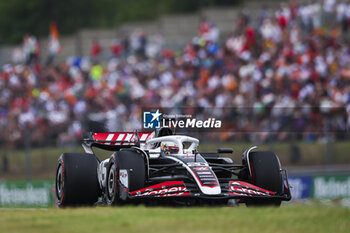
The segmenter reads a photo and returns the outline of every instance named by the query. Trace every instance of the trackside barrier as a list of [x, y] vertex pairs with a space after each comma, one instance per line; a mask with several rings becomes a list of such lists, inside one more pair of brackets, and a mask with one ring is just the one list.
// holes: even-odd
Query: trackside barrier
[[350, 175], [340, 175], [336, 176], [318, 176], [314, 177], [313, 182], [313, 193], [312, 197], [318, 199], [337, 199], [350, 197]]
[[292, 200], [299, 200], [308, 199], [311, 197], [312, 191], [312, 177], [310, 176], [302, 176], [298, 177], [288, 177], [288, 181], [290, 185], [291, 189]]
[[335, 199], [350, 198], [350, 174], [347, 175], [337, 175], [303, 176], [293, 176], [289, 177], [289, 183], [291, 187], [292, 200], [319, 199]]
[[54, 199], [54, 181], [39, 181], [27, 182], [0, 182], [0, 208], [17, 207], [42, 207], [46, 208], [49, 207], [53, 207]]

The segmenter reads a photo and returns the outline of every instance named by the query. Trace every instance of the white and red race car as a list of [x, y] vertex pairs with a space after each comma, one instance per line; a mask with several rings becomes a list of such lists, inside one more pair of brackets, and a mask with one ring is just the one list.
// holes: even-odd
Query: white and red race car
[[[84, 205], [92, 205], [99, 203], [110, 205], [129, 203], [143, 203], [157, 205], [226, 205], [230, 199], [252, 206], [257, 205], [272, 205], [279, 206], [282, 201], [289, 201], [291, 197], [286, 171], [282, 170], [278, 157], [271, 151], [257, 151], [255, 146], [243, 152], [242, 164], [235, 164], [230, 157], [222, 157], [221, 154], [233, 153], [233, 149], [219, 148], [216, 153], [202, 153], [197, 150], [199, 140], [192, 137], [180, 135], [174, 135], [169, 128], [161, 128], [155, 137], [155, 132], [151, 133], [132, 132], [128, 133], [91, 133], [89, 138], [84, 140], [83, 147], [86, 153], [64, 153], [59, 157], [56, 175], [56, 198], [58, 207]], [[110, 158], [100, 161], [93, 151], [94, 147], [112, 151]]]

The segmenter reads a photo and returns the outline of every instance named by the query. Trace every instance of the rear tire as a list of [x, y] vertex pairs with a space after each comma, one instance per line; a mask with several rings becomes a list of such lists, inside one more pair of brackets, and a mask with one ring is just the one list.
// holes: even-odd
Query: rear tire
[[[269, 151], [254, 151], [249, 153], [249, 162], [248, 166], [250, 166], [252, 174], [249, 178], [251, 183], [261, 188], [275, 192], [280, 193], [282, 192], [283, 185], [283, 181], [281, 171], [280, 163], [278, 158], [273, 152]], [[246, 203], [247, 206], [281, 206], [281, 200], [259, 199], [257, 200], [248, 200]]]
[[110, 160], [108, 167], [106, 189], [105, 191], [107, 204], [112, 205], [122, 204], [123, 202], [120, 197], [119, 170], [124, 169], [128, 171], [129, 186], [127, 191], [130, 192], [143, 188], [145, 185], [146, 176], [146, 172], [145, 161], [142, 154], [137, 151], [131, 150], [123, 150], [116, 152]]
[[100, 194], [100, 187], [98, 181], [97, 170], [98, 162], [95, 156], [91, 154], [79, 153], [64, 153], [59, 157], [58, 164], [56, 174], [56, 181], [55, 185], [56, 193], [56, 203], [58, 207], [76, 206], [85, 205], [92, 205], [97, 201]]

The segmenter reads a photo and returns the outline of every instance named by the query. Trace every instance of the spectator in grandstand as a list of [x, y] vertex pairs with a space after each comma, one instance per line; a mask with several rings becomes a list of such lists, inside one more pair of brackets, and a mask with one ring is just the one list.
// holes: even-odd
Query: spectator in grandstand
[[348, 29], [347, 11], [348, 9], [347, 4], [344, 2], [339, 2], [337, 6], [336, 7], [337, 21], [340, 26], [341, 24], [341, 26], [343, 33], [346, 33]]
[[[288, 135], [284, 132], [297, 129], [304, 133], [310, 130], [326, 130], [322, 112], [309, 108], [317, 106], [325, 109], [346, 108], [345, 118], [334, 115], [335, 122], [331, 130], [342, 130], [350, 125], [350, 48], [348, 43], [344, 43], [343, 34], [333, 35], [327, 26], [324, 31], [314, 30], [325, 5], [314, 6], [318, 2], [299, 6], [297, 12], [295, 5], [284, 5], [271, 15], [265, 15], [259, 27], [254, 27], [254, 22], [250, 22], [248, 15], [242, 14], [233, 33], [228, 37], [223, 45], [218, 44], [218, 30], [213, 23], [206, 21], [201, 22], [198, 33], [184, 48], [182, 52], [175, 52], [164, 48], [164, 40], [159, 36], [146, 36], [145, 32], [137, 29], [130, 37], [125, 36], [120, 43], [122, 49], [114, 54], [118, 59], [112, 58], [103, 63], [97, 58], [102, 49], [97, 40], [91, 51], [92, 61], [85, 57], [70, 58], [61, 64], [38, 66], [8, 64], [4, 66], [0, 76], [0, 125], [4, 129], [2, 134], [9, 133], [9, 141], [15, 143], [23, 142], [23, 133], [27, 127], [31, 126], [33, 141], [38, 144], [44, 139], [57, 140], [62, 145], [66, 145], [89, 129], [101, 129], [100, 125], [106, 123], [109, 130], [132, 130], [136, 127], [140, 127], [140, 107], [149, 105], [165, 107], [200, 107], [204, 108], [233, 106], [235, 111], [247, 107], [254, 107], [257, 119], [251, 120], [248, 113], [235, 112], [231, 115], [244, 116], [240, 120], [232, 121], [232, 128], [238, 132], [250, 132], [257, 129], [276, 132], [279, 140], [288, 140]], [[344, 22], [345, 6], [338, 3], [332, 8], [337, 9], [337, 25], [341, 26]], [[215, 116], [231, 118], [230, 114], [218, 111]], [[268, 134], [261, 134], [260, 140], [268, 140]]]
[[12, 52], [12, 62], [16, 64], [23, 63], [24, 63], [25, 59], [24, 52], [23, 54], [23, 49], [19, 47], [16, 47]]
[[260, 9], [259, 11], [258, 18], [258, 27], [260, 27], [264, 21], [268, 16], [268, 11], [266, 5], [263, 4]]
[[300, 6], [298, 11], [299, 13], [300, 19], [299, 17], [300, 25], [301, 29], [306, 33], [311, 33], [313, 28], [312, 24], [311, 11], [310, 5], [305, 4]]
[[123, 35], [122, 41], [122, 45], [123, 57], [125, 58], [129, 56], [130, 50], [130, 39], [128, 35]]
[[40, 49], [39, 44], [35, 36], [27, 34], [23, 37], [23, 52], [25, 59], [27, 65], [31, 64], [37, 61], [39, 57], [40, 53]]
[[277, 10], [275, 15], [279, 25], [280, 26], [282, 30], [287, 29], [285, 28], [289, 25], [291, 18], [291, 10], [288, 6], [287, 4], [281, 4], [281, 6], [279, 10]]
[[158, 32], [157, 34], [151, 35], [149, 38], [146, 48], [146, 53], [147, 57], [152, 58], [153, 58], [159, 55], [161, 52], [164, 46], [164, 38]]
[[115, 38], [112, 42], [110, 49], [112, 54], [114, 58], [118, 58], [121, 55], [122, 51], [122, 45], [119, 40], [118, 38]]
[[90, 54], [93, 60], [96, 60], [94, 61], [98, 60], [102, 50], [101, 46], [98, 40], [95, 38], [92, 43], [91, 52]]
[[56, 57], [59, 52], [60, 52], [61, 48], [60, 44], [58, 39], [57, 39], [50, 37], [48, 43], [48, 53], [47, 64], [51, 64], [54, 63]]
[[61, 46], [59, 40], [59, 36], [57, 26], [55, 22], [52, 22], [50, 25], [50, 33], [48, 41], [48, 53], [47, 64], [51, 64], [55, 62], [54, 61], [57, 55], [60, 51], [61, 50]]
[[311, 19], [312, 29], [319, 29], [321, 26], [321, 12], [322, 14], [321, 7], [321, 3], [318, 1], [314, 1], [308, 6], [309, 8], [309, 12]]

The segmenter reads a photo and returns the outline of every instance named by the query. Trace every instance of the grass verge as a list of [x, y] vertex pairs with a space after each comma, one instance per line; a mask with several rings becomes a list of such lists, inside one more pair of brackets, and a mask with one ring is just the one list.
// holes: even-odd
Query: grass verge
[[0, 211], [0, 220], [1, 232], [11, 233], [14, 232], [38, 233], [45, 232], [64, 232], [68, 233], [75, 232], [153, 232], [238, 232], [242, 233], [249, 232], [269, 233], [274, 232], [306, 232], [310, 233], [315, 232], [319, 233], [326, 232], [348, 232], [350, 225], [349, 219], [350, 215], [350, 209], [318, 206], [285, 206], [281, 208], [248, 208], [242, 207], [234, 208], [226, 207], [210, 208], [206, 207], [200, 208], [147, 208], [142, 206], [134, 207], [127, 206], [114, 208], [102, 207], [91, 208], [59, 209], [34, 209], [30, 210], [26, 209], [5, 209]]

